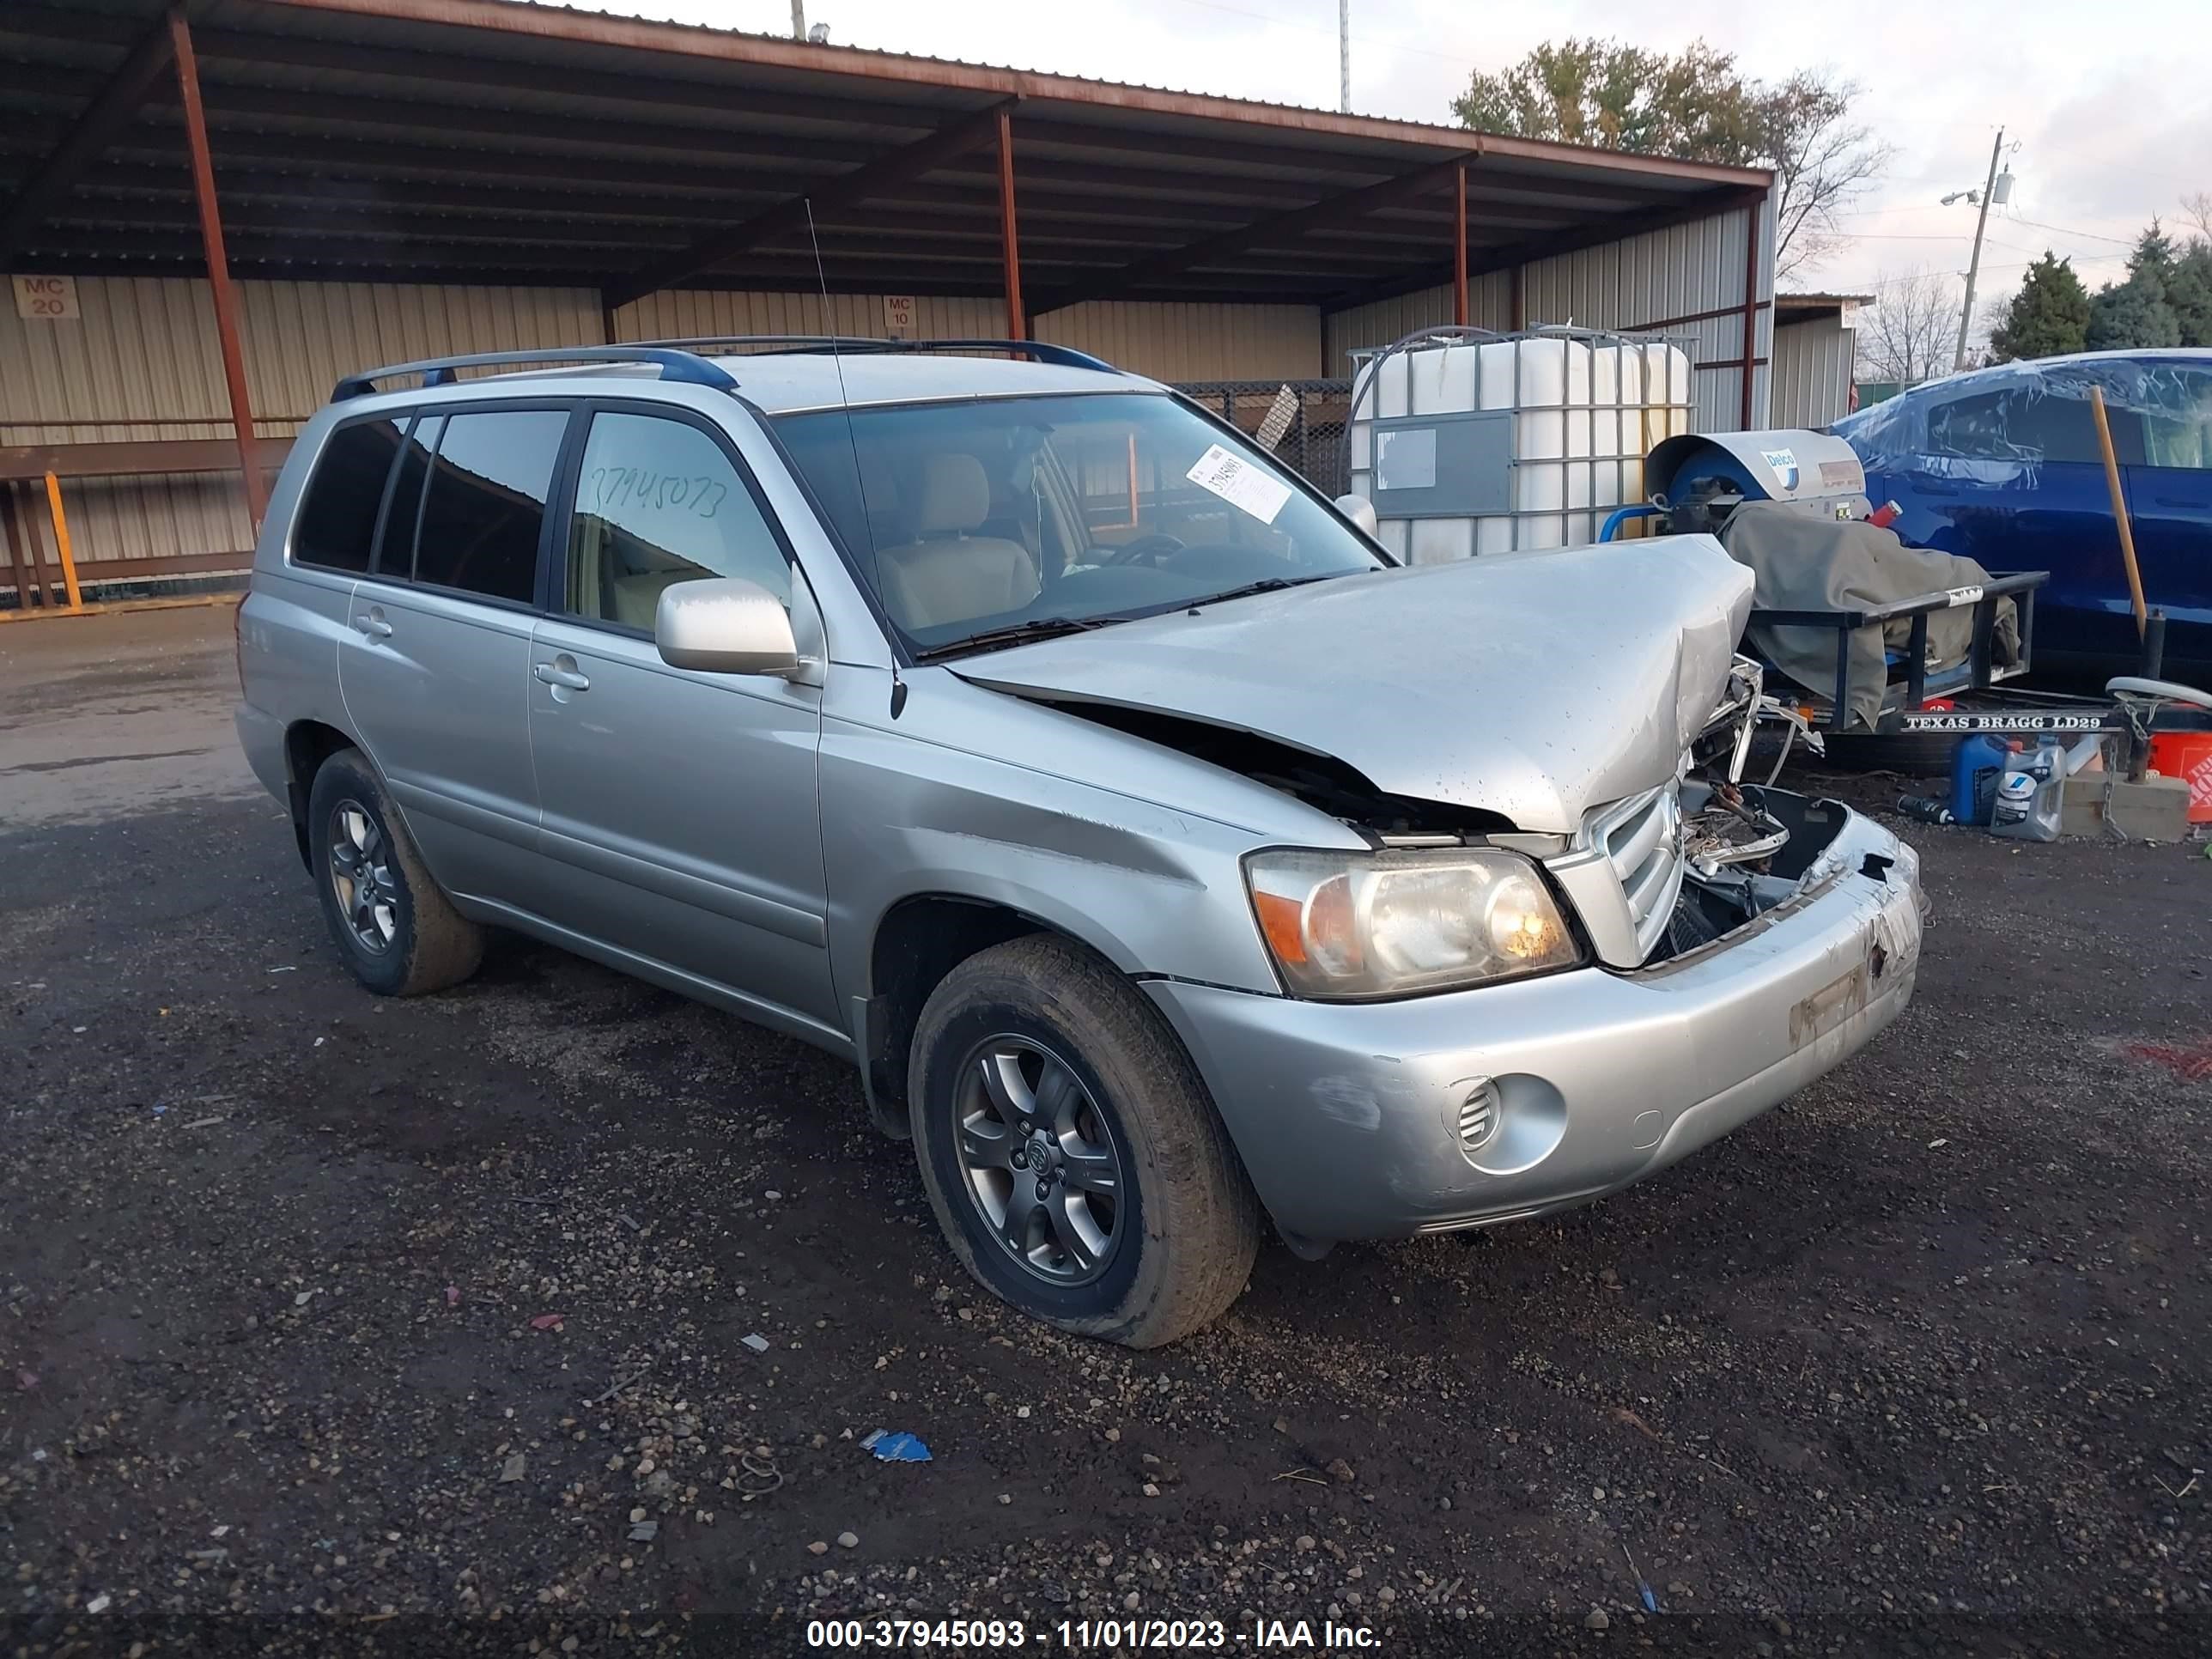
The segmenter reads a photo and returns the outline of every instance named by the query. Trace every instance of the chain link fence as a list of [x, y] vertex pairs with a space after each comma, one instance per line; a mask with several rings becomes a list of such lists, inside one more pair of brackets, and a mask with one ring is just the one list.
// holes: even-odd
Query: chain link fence
[[1202, 381], [1177, 383], [1176, 389], [1219, 415], [1248, 434], [1260, 435], [1279, 398], [1288, 392], [1287, 420], [1273, 423], [1281, 428], [1272, 452], [1326, 495], [1334, 497], [1348, 489], [1344, 434], [1351, 408], [1352, 382], [1348, 380], [1270, 380]]

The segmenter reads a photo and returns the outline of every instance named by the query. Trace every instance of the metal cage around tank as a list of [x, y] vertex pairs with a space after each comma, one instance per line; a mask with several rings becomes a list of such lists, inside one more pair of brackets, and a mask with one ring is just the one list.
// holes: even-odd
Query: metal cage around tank
[[[1644, 499], [1644, 459], [1661, 440], [1689, 431], [1695, 418], [1691, 341], [1657, 331], [1633, 333], [1555, 325], [1510, 332], [1453, 326], [1420, 329], [1382, 349], [1358, 352], [1340, 462], [1346, 489], [1373, 501], [1389, 546], [1413, 562], [1593, 541], [1607, 509]], [[1422, 355], [1474, 349], [1474, 377], [1466, 396], [1421, 408], [1413, 368]], [[1425, 482], [1393, 489], [1378, 452], [1383, 437], [1400, 433], [1425, 440]], [[1556, 453], [1524, 453], [1530, 422], [1557, 416], [1559, 422]], [[1387, 367], [1401, 356], [1408, 359], [1402, 410], [1384, 410]], [[1542, 469], [1557, 469], [1558, 502], [1531, 506], [1524, 499]], [[1538, 393], [1534, 360], [1556, 352], [1559, 382], [1556, 398]], [[1600, 368], [1610, 353], [1613, 396], [1600, 397]], [[1492, 386], [1493, 364], [1503, 362], [1509, 378], [1502, 387]], [[1576, 350], [1582, 351], [1580, 397], [1576, 391]], [[1663, 382], [1660, 396], [1650, 393], [1655, 372]]]

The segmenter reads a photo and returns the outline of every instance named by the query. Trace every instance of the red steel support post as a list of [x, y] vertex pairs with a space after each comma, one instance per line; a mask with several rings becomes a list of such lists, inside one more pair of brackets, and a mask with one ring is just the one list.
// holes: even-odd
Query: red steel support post
[[1467, 178], [1463, 161], [1454, 169], [1454, 265], [1453, 290], [1455, 325], [1462, 327], [1468, 326], [1470, 320], [1468, 260]]
[[1753, 390], [1759, 262], [1759, 239], [1763, 204], [1755, 199], [1747, 206], [1747, 263], [1742, 319], [1743, 349], [1741, 408], [1741, 429], [1751, 429], [1754, 413]]
[[169, 23], [206, 263], [232, 416], [243, 473], [246, 501], [254, 533], [258, 536], [266, 509], [265, 482], [258, 463], [235, 295], [229, 276], [193, 46], [184, 10], [180, 6], [171, 9]]
[[1027, 339], [1020, 280], [1020, 265], [1015, 200], [1010, 112], [1001, 107], [997, 120], [1000, 220], [1007, 337], [1018, 340]]

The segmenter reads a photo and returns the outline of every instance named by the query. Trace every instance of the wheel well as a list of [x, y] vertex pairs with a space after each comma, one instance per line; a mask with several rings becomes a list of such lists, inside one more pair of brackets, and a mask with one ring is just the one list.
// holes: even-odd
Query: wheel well
[[312, 867], [307, 836], [307, 808], [315, 775], [324, 763], [335, 752], [356, 746], [352, 739], [338, 729], [314, 720], [301, 720], [288, 727], [285, 738], [289, 802], [295, 838], [303, 863]]
[[961, 962], [994, 945], [1032, 933], [1053, 931], [1033, 919], [1003, 906], [944, 894], [905, 899], [886, 914], [875, 935], [871, 954], [867, 1066], [871, 1096], [880, 1124], [888, 1128], [903, 1123], [908, 1057], [921, 1010], [936, 988]]

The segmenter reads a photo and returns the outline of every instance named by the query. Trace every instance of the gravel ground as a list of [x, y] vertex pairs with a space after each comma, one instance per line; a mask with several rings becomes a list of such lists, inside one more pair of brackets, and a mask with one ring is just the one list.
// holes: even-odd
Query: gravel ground
[[[1730, 1139], [1631, 1192], [1553, 1220], [1297, 1261], [1271, 1244], [1229, 1318], [1176, 1349], [1141, 1356], [1064, 1338], [1006, 1312], [962, 1277], [933, 1228], [909, 1152], [867, 1130], [853, 1075], [831, 1060], [545, 948], [503, 939], [467, 987], [406, 1004], [368, 997], [339, 969], [278, 809], [247, 791], [227, 747], [228, 612], [27, 625], [0, 645], [0, 1654], [787, 1652], [805, 1650], [814, 1619], [1022, 1620], [1030, 1649], [1084, 1648], [1082, 1620], [1218, 1620], [1224, 1650], [1264, 1650], [1268, 1620], [1336, 1620], [1389, 1653], [2204, 1653], [2212, 1644], [2205, 1505], [2212, 1458], [2206, 1132], [2212, 1081], [2212, 869], [2199, 848], [2010, 847], [1972, 832], [1917, 830], [1936, 909], [1916, 1006], [1875, 1048]], [[876, 1428], [920, 1433], [934, 1462], [882, 1464], [860, 1444]], [[57, 793], [55, 725], [66, 720], [76, 769]], [[148, 708], [165, 710], [165, 745], [132, 740]]]

